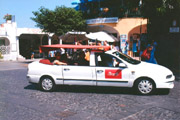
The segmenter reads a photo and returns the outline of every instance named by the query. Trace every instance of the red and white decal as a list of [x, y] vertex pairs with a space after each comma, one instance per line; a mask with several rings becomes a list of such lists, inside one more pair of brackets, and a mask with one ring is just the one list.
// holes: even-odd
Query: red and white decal
[[105, 70], [105, 78], [110, 79], [122, 79], [122, 70], [106, 69], [108, 70]]

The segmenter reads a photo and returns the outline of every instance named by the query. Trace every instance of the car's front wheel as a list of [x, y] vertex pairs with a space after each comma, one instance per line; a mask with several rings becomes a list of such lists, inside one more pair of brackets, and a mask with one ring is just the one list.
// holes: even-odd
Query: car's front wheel
[[53, 91], [55, 87], [55, 84], [52, 78], [48, 77], [42, 77], [40, 81], [40, 89], [44, 91], [49, 92]]
[[136, 82], [135, 87], [135, 88], [139, 94], [146, 95], [152, 94], [154, 92], [155, 88], [154, 82], [152, 80], [148, 79], [140, 79]]

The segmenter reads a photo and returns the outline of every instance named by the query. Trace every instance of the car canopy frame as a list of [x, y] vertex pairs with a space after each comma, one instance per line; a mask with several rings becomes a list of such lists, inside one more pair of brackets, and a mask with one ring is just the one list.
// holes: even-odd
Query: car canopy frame
[[100, 50], [104, 50], [105, 51], [110, 50], [110, 46], [102, 46], [92, 45], [94, 46], [86, 45], [76, 45], [62, 44], [54, 44], [52, 45], [43, 45], [39, 47], [39, 51], [40, 53], [47, 52], [60, 49], [61, 48], [77, 49], [85, 49]]

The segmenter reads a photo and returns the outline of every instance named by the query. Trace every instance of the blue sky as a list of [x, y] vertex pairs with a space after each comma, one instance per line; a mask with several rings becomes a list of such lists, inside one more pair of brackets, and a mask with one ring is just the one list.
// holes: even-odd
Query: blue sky
[[35, 28], [36, 23], [29, 18], [34, 16], [32, 12], [33, 11], [38, 11], [38, 9], [42, 6], [51, 10], [54, 10], [56, 6], [60, 6], [63, 5], [67, 7], [74, 7], [70, 4], [75, 0], [0, 0], [0, 24], [4, 23], [6, 21], [3, 19], [4, 15], [8, 14], [15, 15], [15, 20], [17, 23], [18, 28]]

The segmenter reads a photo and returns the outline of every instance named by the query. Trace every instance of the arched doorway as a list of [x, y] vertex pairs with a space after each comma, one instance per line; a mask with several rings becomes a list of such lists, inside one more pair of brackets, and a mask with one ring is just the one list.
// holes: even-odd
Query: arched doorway
[[119, 32], [115, 29], [113, 27], [106, 25], [91, 25], [87, 27], [87, 32], [96, 32], [103, 31], [108, 33], [112, 35], [118, 39], [119, 41]]
[[6, 37], [0, 37], [0, 53], [3, 54], [9, 54], [10, 52], [10, 40]]
[[60, 41], [57, 35], [53, 35], [51, 38], [51, 44], [59, 44]]
[[0, 46], [4, 46], [2, 45], [7, 46], [11, 45], [10, 44], [10, 42], [8, 38], [4, 37], [0, 37]]
[[112, 27], [114, 26], [102, 25], [89, 25], [87, 28], [87, 32], [96, 32], [103, 31], [115, 37], [116, 39], [117, 37], [117, 41], [113, 43], [113, 42], [108, 44], [112, 45], [113, 45], [113, 44], [119, 47], [120, 49], [120, 41], [119, 37], [120, 39], [119, 35], [120, 36], [118, 31], [114, 28]]
[[130, 56], [138, 56], [139, 58], [140, 52], [141, 51], [143, 51], [146, 47], [148, 43], [147, 34], [147, 26], [145, 23], [144, 25], [140, 25], [135, 27], [129, 31], [128, 36], [128, 42], [129, 46]]

